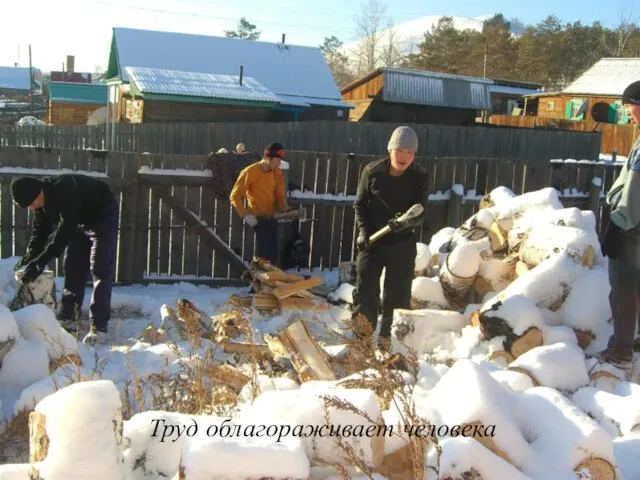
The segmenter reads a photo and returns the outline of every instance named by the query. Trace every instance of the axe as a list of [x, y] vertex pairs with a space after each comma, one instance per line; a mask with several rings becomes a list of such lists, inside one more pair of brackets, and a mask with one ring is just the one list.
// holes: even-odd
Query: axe
[[[415, 204], [408, 209], [405, 213], [400, 216], [393, 219], [392, 221], [399, 226], [401, 231], [405, 228], [402, 224], [406, 224], [412, 220], [419, 216], [424, 212], [424, 207], [420, 204]], [[369, 241], [369, 246], [370, 246], [384, 236], [391, 232], [392, 230], [388, 224], [370, 236]]]

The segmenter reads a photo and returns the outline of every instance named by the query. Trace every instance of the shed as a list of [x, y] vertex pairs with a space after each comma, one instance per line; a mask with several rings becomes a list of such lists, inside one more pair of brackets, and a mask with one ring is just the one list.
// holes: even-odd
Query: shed
[[629, 120], [625, 110], [621, 103], [622, 93], [629, 84], [640, 79], [640, 58], [604, 58], [597, 62], [561, 92], [541, 93], [527, 96], [527, 103], [532, 103], [535, 107], [536, 116], [545, 118], [578, 120], [589, 120], [606, 123], [628, 124]]
[[[224, 104], [228, 110], [224, 120], [239, 120], [258, 118], [273, 121], [311, 120], [328, 119], [347, 120], [349, 105], [342, 102], [338, 88], [319, 48], [292, 45], [276, 43], [191, 34], [120, 28], [114, 28], [106, 82], [119, 90], [120, 103], [119, 114], [121, 121], [127, 121], [127, 101], [137, 100], [134, 96], [152, 98], [158, 102], [167, 102], [160, 109], [160, 104], [154, 105], [155, 113], [149, 115], [146, 121], [203, 121], [219, 119]], [[190, 86], [176, 84], [171, 93], [145, 92], [132, 84], [132, 74], [145, 75], [148, 83], [150, 75], [161, 75], [165, 84], [170, 75], [179, 83], [188, 79]], [[239, 82], [241, 67], [244, 81], [242, 88], [234, 88], [234, 94], [219, 96], [227, 84]], [[240, 94], [252, 89], [272, 96], [260, 98], [245, 98]], [[189, 104], [187, 112], [177, 108], [166, 109], [167, 104], [176, 102], [182, 107]]]
[[344, 87], [341, 92], [344, 101], [352, 104], [356, 108], [350, 112], [350, 120], [447, 124], [454, 125], [466, 125], [473, 124], [478, 113], [482, 111], [490, 111], [491, 105], [489, 86], [493, 84], [492, 80], [481, 78], [410, 69], [384, 67], [376, 70]]
[[515, 108], [524, 109], [525, 96], [541, 92], [542, 85], [534, 83], [507, 79], [494, 78], [493, 83], [490, 87], [491, 100], [492, 106], [492, 114], [501, 114], [512, 115]]
[[106, 118], [107, 92], [107, 86], [102, 84], [94, 84], [51, 82], [49, 86], [49, 112], [48, 123], [58, 125], [83, 125], [89, 123], [103, 123]]
[[[30, 85], [30, 80], [31, 72], [29, 68], [21, 67], [4, 67], [0, 66], [0, 95], [19, 97], [25, 97], [29, 95], [31, 90]], [[37, 69], [33, 69], [33, 93], [37, 94], [41, 91], [42, 85], [41, 72]]]

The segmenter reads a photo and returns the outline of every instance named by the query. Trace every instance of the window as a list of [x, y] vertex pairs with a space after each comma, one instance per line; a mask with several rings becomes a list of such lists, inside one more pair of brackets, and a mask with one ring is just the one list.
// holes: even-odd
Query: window
[[75, 110], [74, 108], [59, 108], [59, 117], [60, 121], [68, 122], [73, 121]]
[[555, 102], [547, 102], [547, 110], [553, 111], [554, 109], [555, 111]]

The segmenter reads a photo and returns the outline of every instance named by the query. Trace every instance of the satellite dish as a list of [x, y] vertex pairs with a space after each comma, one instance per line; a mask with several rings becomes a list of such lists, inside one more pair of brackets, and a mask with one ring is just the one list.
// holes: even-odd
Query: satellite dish
[[604, 102], [596, 102], [591, 109], [591, 116], [594, 121], [602, 123], [606, 123], [609, 122], [609, 111], [610, 105]]
[[107, 107], [100, 107], [90, 114], [87, 120], [87, 125], [101, 125], [106, 123], [107, 117]]

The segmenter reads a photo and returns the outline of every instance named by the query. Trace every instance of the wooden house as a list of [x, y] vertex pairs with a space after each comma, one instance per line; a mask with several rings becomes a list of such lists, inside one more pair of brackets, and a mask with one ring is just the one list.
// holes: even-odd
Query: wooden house
[[408, 123], [424, 123], [458, 125], [473, 125], [478, 114], [491, 110], [491, 104], [489, 87], [493, 82], [487, 79], [426, 71], [398, 68], [382, 67], [342, 88], [342, 99], [356, 107], [350, 113], [350, 121], [362, 121]]
[[347, 120], [350, 106], [341, 100], [339, 91], [319, 48], [290, 45], [283, 43], [275, 43], [180, 33], [114, 28], [106, 82], [112, 90], [110, 97], [117, 100], [116, 115], [117, 121], [134, 123], [151, 122], [263, 121]]
[[107, 86], [102, 84], [92, 84], [57, 82], [50, 82], [49, 87], [49, 104], [48, 123], [56, 125], [79, 125], [104, 123], [106, 119], [107, 91]]
[[491, 113], [496, 114], [513, 115], [515, 109], [524, 109], [525, 96], [540, 93], [542, 85], [534, 83], [495, 78], [493, 78], [493, 84], [489, 86], [491, 98]]
[[585, 120], [603, 123], [628, 124], [630, 120], [621, 104], [622, 93], [629, 84], [640, 79], [640, 58], [603, 58], [595, 64], [565, 89], [560, 92], [541, 93], [526, 96], [527, 104], [533, 109], [533, 114], [541, 118], [574, 120], [578, 121]]

